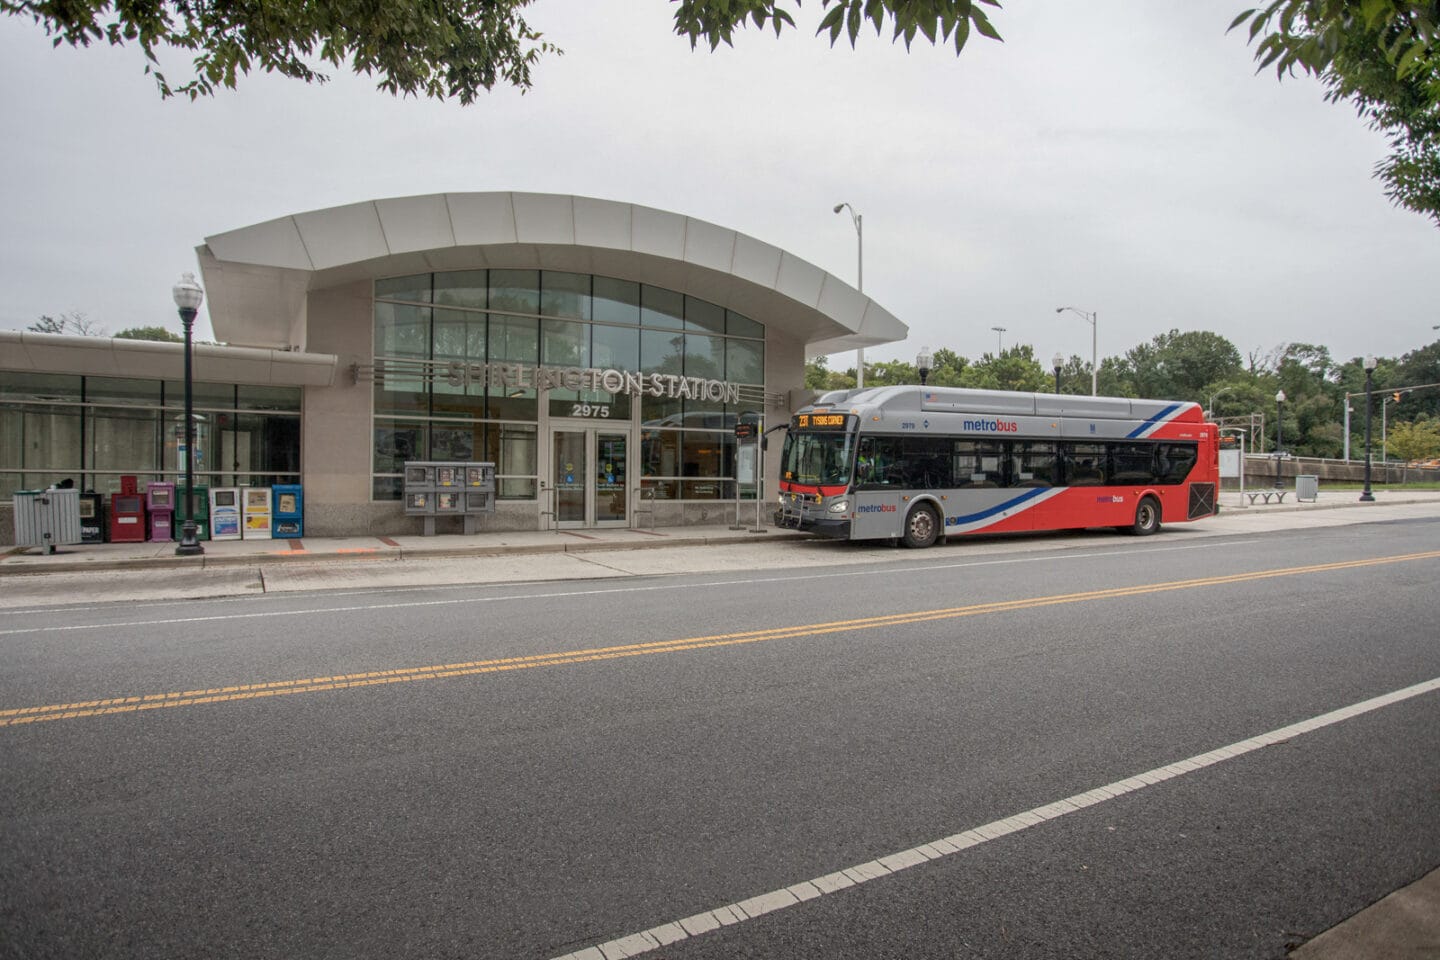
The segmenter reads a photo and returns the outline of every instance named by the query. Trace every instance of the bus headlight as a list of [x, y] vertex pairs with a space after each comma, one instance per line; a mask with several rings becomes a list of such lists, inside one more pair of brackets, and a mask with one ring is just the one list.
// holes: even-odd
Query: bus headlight
[[828, 512], [833, 513], [844, 513], [849, 511], [850, 505], [848, 500], [839, 500], [829, 505]]

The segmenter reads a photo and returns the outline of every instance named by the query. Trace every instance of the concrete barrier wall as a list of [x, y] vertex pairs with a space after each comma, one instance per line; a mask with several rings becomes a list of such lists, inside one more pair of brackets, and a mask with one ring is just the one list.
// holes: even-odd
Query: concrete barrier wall
[[[1278, 459], [1266, 456], [1246, 456], [1245, 461], [1245, 486], [1275, 485], [1277, 470], [1284, 486], [1293, 486], [1296, 475], [1317, 475], [1322, 486], [1327, 482], [1364, 483], [1364, 461], [1343, 461], [1306, 458]], [[1429, 482], [1440, 483], [1440, 468], [1411, 467], [1393, 462], [1389, 464], [1372, 463], [1371, 474], [1372, 485]], [[1221, 484], [1224, 489], [1232, 489], [1239, 485], [1237, 480], [1227, 479]]]

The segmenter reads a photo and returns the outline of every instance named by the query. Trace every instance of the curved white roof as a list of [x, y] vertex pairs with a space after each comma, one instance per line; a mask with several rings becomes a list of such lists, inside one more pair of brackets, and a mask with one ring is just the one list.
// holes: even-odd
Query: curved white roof
[[734, 309], [812, 347], [810, 355], [904, 340], [908, 327], [870, 298], [827, 272], [776, 247], [733, 230], [685, 216], [638, 205], [570, 195], [500, 192], [439, 194], [377, 200], [302, 213], [211, 236], [198, 250], [214, 333], [226, 343], [259, 347], [304, 348], [306, 294], [356, 280], [438, 271], [487, 268], [542, 269], [604, 275], [665, 287]]

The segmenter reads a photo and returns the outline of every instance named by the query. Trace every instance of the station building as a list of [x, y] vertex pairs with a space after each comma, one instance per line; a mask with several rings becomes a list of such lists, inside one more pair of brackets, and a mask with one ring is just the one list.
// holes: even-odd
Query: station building
[[[653, 208], [577, 196], [500, 192], [443, 194], [378, 200], [302, 213], [211, 236], [196, 251], [216, 344], [197, 344], [193, 356], [196, 482], [220, 487], [302, 483], [307, 536], [415, 534], [421, 522], [401, 509], [402, 467], [406, 461], [489, 461], [496, 464], [496, 513], [480, 525], [493, 530], [713, 523], [732, 517], [736, 497], [774, 499], [776, 447], [760, 469], [736, 443], [733, 427], [743, 419], [780, 426], [804, 400], [805, 357], [904, 340], [907, 327], [857, 289], [782, 249], [721, 226]], [[69, 479], [82, 489], [113, 493], [127, 474], [145, 481], [183, 478], [183, 348], [180, 344], [0, 331], [0, 542], [13, 542], [12, 493]], [[157, 312], [170, 309], [168, 291], [157, 291]]]

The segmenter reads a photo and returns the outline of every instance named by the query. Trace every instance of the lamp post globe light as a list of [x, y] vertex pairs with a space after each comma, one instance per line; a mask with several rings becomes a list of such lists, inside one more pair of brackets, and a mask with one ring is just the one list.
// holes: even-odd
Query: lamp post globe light
[[1057, 314], [1067, 311], [1073, 312], [1087, 321], [1092, 327], [1092, 396], [1098, 396], [1098, 312], [1089, 312], [1070, 306], [1063, 306], [1055, 309]]
[[1362, 362], [1365, 372], [1365, 394], [1366, 398], [1365, 417], [1365, 449], [1364, 488], [1359, 500], [1363, 502], [1373, 502], [1374, 498], [1371, 488], [1372, 469], [1371, 460], [1371, 445], [1373, 373], [1377, 365], [1376, 357], [1367, 355]]
[[197, 528], [194, 516], [193, 489], [193, 462], [194, 446], [192, 358], [193, 346], [193, 325], [199, 308], [203, 301], [203, 290], [196, 281], [193, 273], [186, 272], [171, 291], [182, 321], [184, 332], [184, 426], [185, 460], [184, 514], [181, 539], [175, 550], [176, 556], [190, 556], [203, 554], [204, 550], [197, 537]]
[[1058, 352], [1052, 357], [1052, 366], [1054, 371], [1055, 383], [1055, 393], [1058, 395], [1061, 389], [1061, 372], [1064, 362], [1064, 355]]
[[[842, 202], [834, 206], [833, 211], [836, 215], [847, 209], [850, 214], [857, 234], [857, 291], [863, 294], [863, 219], [848, 202]], [[857, 348], [857, 388], [864, 388], [864, 346]]]
[[1286, 398], [1283, 389], [1277, 391], [1275, 398], [1277, 405], [1277, 432], [1275, 461], [1276, 467], [1276, 474], [1275, 487], [1279, 489], [1283, 488], [1281, 469], [1281, 459], [1283, 451], [1283, 404]]
[[922, 347], [916, 358], [916, 365], [918, 373], [920, 386], [925, 386], [930, 372], [933, 368], [933, 358], [928, 347]]

